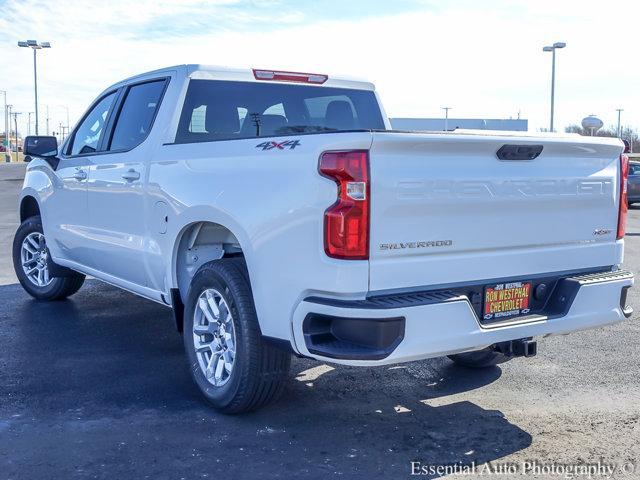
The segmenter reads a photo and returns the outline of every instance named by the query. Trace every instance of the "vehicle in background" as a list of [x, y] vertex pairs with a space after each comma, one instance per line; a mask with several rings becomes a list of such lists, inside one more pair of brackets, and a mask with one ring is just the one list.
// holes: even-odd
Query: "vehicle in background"
[[318, 74], [182, 65], [140, 75], [112, 85], [99, 96], [59, 149], [55, 137], [27, 137], [25, 151], [30, 160], [19, 202], [21, 224], [14, 239], [13, 254], [15, 272], [26, 291], [39, 300], [58, 300], [76, 293], [87, 274], [172, 308], [183, 338], [191, 375], [207, 400], [224, 412], [242, 412], [261, 406], [277, 396], [287, 378], [292, 353], [321, 361], [357, 366], [385, 365], [447, 355], [461, 365], [479, 368], [536, 354], [536, 338], [597, 327], [625, 320], [632, 312], [626, 300], [634, 275], [621, 270], [627, 208], [626, 186], [628, 162], [619, 139], [519, 132], [393, 132], [371, 82]]
[[634, 161], [630, 161], [629, 164], [628, 189], [628, 194], [627, 192], [629, 206], [635, 203], [640, 202], [640, 162]]

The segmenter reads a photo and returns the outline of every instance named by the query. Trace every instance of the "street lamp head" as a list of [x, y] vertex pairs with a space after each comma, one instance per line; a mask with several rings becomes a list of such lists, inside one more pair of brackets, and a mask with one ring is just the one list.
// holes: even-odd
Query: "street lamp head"
[[543, 46], [543, 51], [546, 52], [550, 52], [554, 50], [555, 49], [551, 46], [545, 46], [544, 48]]
[[35, 40], [29, 40], [25, 41], [19, 41], [18, 44], [19, 47], [27, 47], [31, 48], [35, 50], [45, 48], [51, 48], [50, 42], [39, 42]]
[[566, 47], [566, 43], [564, 42], [557, 42], [553, 44], [553, 48], [558, 49], [564, 48]]

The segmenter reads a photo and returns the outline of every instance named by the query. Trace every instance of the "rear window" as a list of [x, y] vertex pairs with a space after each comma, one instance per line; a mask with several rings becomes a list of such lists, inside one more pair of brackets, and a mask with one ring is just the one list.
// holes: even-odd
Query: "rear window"
[[176, 136], [175, 143], [189, 143], [231, 139], [263, 137], [307, 133], [314, 133], [356, 130], [385, 129], [384, 124], [375, 94], [371, 91], [301, 85], [207, 80], [191, 80], [189, 85]]

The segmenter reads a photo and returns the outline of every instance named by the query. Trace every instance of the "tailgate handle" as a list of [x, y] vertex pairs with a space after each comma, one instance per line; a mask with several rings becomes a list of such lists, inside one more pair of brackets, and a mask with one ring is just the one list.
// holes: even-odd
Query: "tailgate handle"
[[503, 160], [533, 160], [539, 156], [543, 149], [543, 145], [513, 145], [505, 144], [496, 153], [498, 159]]

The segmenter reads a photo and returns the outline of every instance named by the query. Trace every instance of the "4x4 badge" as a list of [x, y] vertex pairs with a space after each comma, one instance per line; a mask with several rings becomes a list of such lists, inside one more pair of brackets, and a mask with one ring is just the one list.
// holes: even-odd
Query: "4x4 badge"
[[300, 145], [300, 140], [288, 140], [283, 142], [267, 141], [259, 144], [254, 148], [260, 148], [264, 151], [274, 149], [284, 150], [286, 148], [291, 149], [291, 150]]

